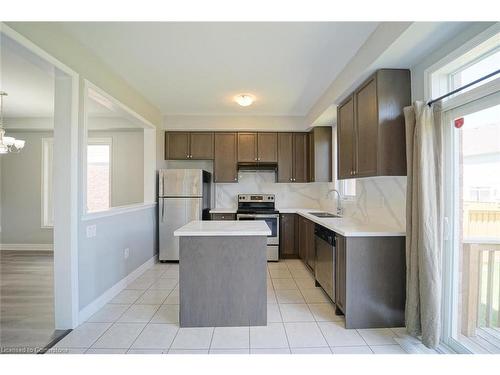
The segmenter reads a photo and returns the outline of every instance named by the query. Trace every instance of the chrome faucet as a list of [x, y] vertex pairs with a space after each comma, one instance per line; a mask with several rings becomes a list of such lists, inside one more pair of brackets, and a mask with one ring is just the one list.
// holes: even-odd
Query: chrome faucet
[[338, 198], [337, 205], [337, 214], [338, 216], [342, 216], [343, 214], [343, 210], [341, 201], [342, 199], [341, 194], [337, 191], [339, 190], [334, 189], [330, 189], [327, 194], [327, 198], [331, 192], [333, 192], [337, 193]]

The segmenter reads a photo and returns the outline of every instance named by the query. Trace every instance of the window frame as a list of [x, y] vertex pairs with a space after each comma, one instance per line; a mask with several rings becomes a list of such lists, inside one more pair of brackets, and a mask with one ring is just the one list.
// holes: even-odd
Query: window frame
[[[109, 193], [108, 191], [109, 199], [109, 205], [108, 209], [99, 211], [88, 211], [88, 199], [85, 200], [85, 204], [86, 212], [90, 214], [94, 214], [100, 212], [104, 212], [109, 210], [113, 207], [112, 204], [112, 199], [113, 167], [113, 141], [112, 137], [87, 137], [87, 159], [88, 157], [88, 146], [95, 145], [104, 145], [109, 146]], [[87, 192], [88, 184], [86, 184], [86, 198], [88, 198]], [[86, 165], [88, 165], [88, 158], [86, 161]], [[86, 182], [88, 177], [86, 174]], [[87, 171], [88, 174], [88, 168]]]

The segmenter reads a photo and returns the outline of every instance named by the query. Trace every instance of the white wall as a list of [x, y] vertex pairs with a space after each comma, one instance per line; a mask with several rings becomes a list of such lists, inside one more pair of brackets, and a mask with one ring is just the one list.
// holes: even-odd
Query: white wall
[[41, 141], [43, 137], [53, 137], [53, 132], [22, 132], [8, 131], [8, 135], [25, 140], [26, 144], [22, 152], [8, 154], [0, 156], [0, 163], [2, 172], [0, 205], [1, 209], [2, 237], [0, 242], [4, 244], [53, 244], [53, 228], [42, 228], [41, 201], [41, 190], [42, 168], [41, 158], [42, 154], [42, 145]]

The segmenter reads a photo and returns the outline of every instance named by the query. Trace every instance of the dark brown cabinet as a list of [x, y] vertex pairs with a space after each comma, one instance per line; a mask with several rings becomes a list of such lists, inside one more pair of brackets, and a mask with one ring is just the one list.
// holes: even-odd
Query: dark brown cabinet
[[335, 267], [335, 300], [337, 312], [345, 313], [346, 297], [346, 238], [340, 235], [336, 235]]
[[308, 133], [278, 133], [278, 182], [307, 182], [308, 178]]
[[257, 133], [243, 133], [239, 132], [238, 135], [238, 162], [254, 163], [258, 161], [257, 140]]
[[165, 132], [165, 160], [182, 160], [189, 159], [189, 132]]
[[308, 267], [313, 271], [315, 267], [315, 240], [314, 231], [315, 223], [299, 215], [298, 236], [299, 256]]
[[190, 132], [190, 159], [199, 160], [214, 160], [214, 132]]
[[277, 163], [278, 159], [277, 140], [277, 133], [271, 132], [257, 132], [258, 156], [258, 162], [263, 163]]
[[231, 132], [214, 133], [214, 182], [218, 183], [237, 182], [237, 158], [238, 154], [237, 139], [237, 133]]
[[329, 126], [319, 126], [314, 128], [308, 133], [309, 147], [309, 154], [308, 159], [309, 163], [308, 168], [308, 182], [332, 182], [332, 128]]
[[269, 132], [250, 133], [244, 132], [238, 132], [238, 163], [277, 163], [277, 133]]
[[406, 162], [405, 129], [403, 108], [411, 104], [411, 95], [410, 74], [409, 70], [399, 69], [380, 69], [361, 85], [343, 102], [339, 106], [337, 110], [338, 166], [338, 175], [339, 179], [377, 176], [406, 175]]
[[298, 251], [296, 237], [296, 232], [298, 215], [294, 214], [280, 214], [280, 258], [298, 258]]
[[212, 160], [214, 157], [214, 134], [211, 132], [165, 132], [165, 160]]
[[236, 214], [234, 213], [212, 213], [211, 216], [211, 220], [223, 220], [221, 221], [230, 220], [236, 220]]

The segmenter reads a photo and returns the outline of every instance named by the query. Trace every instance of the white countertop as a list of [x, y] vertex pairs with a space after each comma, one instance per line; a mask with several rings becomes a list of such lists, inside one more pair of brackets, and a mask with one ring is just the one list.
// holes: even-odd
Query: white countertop
[[[406, 229], [403, 227], [390, 226], [383, 223], [375, 222], [366, 222], [347, 217], [339, 218], [321, 218], [311, 215], [310, 212], [327, 212], [321, 209], [293, 208], [281, 208], [277, 207], [276, 209], [281, 213], [293, 213], [298, 214], [343, 236], [350, 237], [391, 237], [406, 236]], [[212, 213], [236, 213], [237, 209], [235, 208], [215, 208], [210, 211]]]
[[328, 212], [318, 209], [295, 209], [289, 208], [287, 209], [279, 209], [280, 213], [296, 213], [341, 235], [347, 237], [393, 237], [406, 236], [405, 228], [390, 226], [382, 223], [374, 222], [365, 222], [348, 217], [338, 218], [320, 218], [310, 214], [309, 212]]
[[174, 236], [178, 237], [187, 236], [267, 236], [271, 235], [271, 231], [264, 221], [229, 221], [193, 221], [181, 227], [174, 232]]

